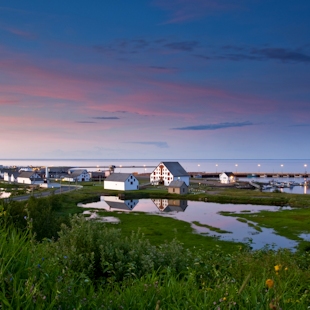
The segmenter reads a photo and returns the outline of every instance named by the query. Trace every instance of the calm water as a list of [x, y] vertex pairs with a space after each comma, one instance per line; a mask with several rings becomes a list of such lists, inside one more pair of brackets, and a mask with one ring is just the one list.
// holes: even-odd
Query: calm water
[[[83, 166], [108, 167], [113, 164], [117, 167], [116, 172], [150, 172], [162, 161], [178, 161], [184, 168], [187, 172], [214, 172], [219, 173], [224, 171], [258, 173], [256, 172], [265, 173], [305, 173], [310, 165], [310, 159], [179, 159], [174, 159], [14, 159], [0, 159], [0, 165], [7, 166], [15, 165], [18, 166], [27, 166], [31, 165], [36, 166], [72, 166], [76, 167]], [[132, 166], [145, 166], [148, 168], [132, 168]], [[131, 168], [124, 168], [124, 166], [131, 166]]]
[[[282, 188], [277, 188], [282, 192], [293, 194], [310, 194], [310, 188], [308, 184], [304, 186], [305, 181], [308, 180], [301, 177], [282, 178], [262, 178], [258, 177], [256, 178], [240, 178], [239, 180], [248, 182], [251, 180], [255, 182], [256, 181], [262, 183], [268, 184], [271, 181], [279, 182], [280, 183], [284, 182], [285, 183], [289, 182], [293, 182], [297, 184], [303, 184], [303, 185], [297, 185], [292, 187]], [[273, 192], [274, 188], [266, 190], [263, 191], [269, 192]]]
[[[250, 226], [246, 223], [238, 221], [235, 217], [225, 216], [220, 214], [221, 211], [240, 213], [243, 211], [255, 213], [264, 210], [276, 212], [282, 209], [274, 206], [235, 205], [233, 204], [222, 204], [202, 202], [184, 201], [161, 199], [121, 200], [116, 197], [102, 196], [101, 201], [78, 206], [91, 209], [99, 210], [129, 212], [144, 212], [163, 216], [170, 217], [190, 223], [193, 228], [197, 233], [215, 236], [223, 240], [239, 242], [251, 242], [252, 249], [259, 249], [267, 245], [274, 246], [275, 249], [280, 248], [288, 248], [292, 249], [297, 246], [297, 242], [278, 235], [271, 229], [261, 228], [261, 232]], [[230, 233], [217, 233], [206, 228], [192, 224], [196, 221], [203, 225], [207, 225], [222, 229]], [[309, 239], [309, 235], [304, 234], [305, 240]], [[303, 234], [299, 237], [303, 238]]]

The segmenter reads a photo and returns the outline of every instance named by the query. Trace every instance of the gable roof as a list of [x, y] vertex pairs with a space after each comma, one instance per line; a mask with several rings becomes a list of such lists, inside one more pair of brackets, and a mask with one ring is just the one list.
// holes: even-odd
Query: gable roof
[[188, 176], [188, 174], [185, 170], [179, 163], [180, 162], [162, 162], [162, 164], [164, 164], [173, 176]]
[[19, 173], [18, 177], [23, 178], [29, 178], [35, 174], [35, 172], [33, 171], [23, 171]]
[[[111, 174], [104, 180], [107, 181], [124, 182], [131, 176], [133, 175], [130, 173], [113, 173]], [[134, 179], [134, 176], [133, 177]]]
[[226, 174], [228, 176], [234, 176], [233, 172], [223, 172], [223, 174]]
[[184, 181], [180, 180], [174, 180], [171, 182], [170, 183], [168, 187], [175, 187], [179, 188], [183, 186], [184, 183], [186, 187], [187, 187], [186, 183]]
[[77, 177], [84, 173], [88, 174], [86, 173], [88, 172], [84, 169], [85, 170], [75, 170], [70, 173], [70, 175], [69, 173], [67, 177], [72, 178]]

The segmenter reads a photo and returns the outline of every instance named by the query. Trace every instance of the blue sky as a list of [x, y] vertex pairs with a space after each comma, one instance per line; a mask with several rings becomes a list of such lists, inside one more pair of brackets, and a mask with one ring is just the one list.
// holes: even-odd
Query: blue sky
[[305, 0], [291, 1], [227, 1], [180, 0], [124, 1], [76, 1], [29, 1], [0, 2], [0, 139], [1, 145], [0, 158], [207, 158], [309, 158], [310, 102], [310, 2]]

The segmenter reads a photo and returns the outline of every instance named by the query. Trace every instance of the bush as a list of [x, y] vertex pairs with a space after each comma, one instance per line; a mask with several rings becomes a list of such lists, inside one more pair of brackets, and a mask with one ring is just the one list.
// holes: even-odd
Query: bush
[[134, 233], [127, 237], [122, 237], [120, 230], [116, 229], [106, 228], [103, 223], [89, 221], [82, 217], [75, 216], [71, 219], [70, 226], [62, 225], [62, 229], [59, 233], [59, 240], [51, 245], [51, 250], [53, 254], [61, 260], [65, 257], [64, 264], [73, 271], [77, 273], [82, 273], [93, 281], [108, 282], [120, 281], [127, 278], [138, 278], [145, 274], [150, 273], [154, 270], [164, 269], [168, 267], [175, 273], [179, 273], [183, 271], [190, 261], [190, 253], [182, 248], [181, 244], [175, 241], [157, 248], [149, 243], [140, 232]]

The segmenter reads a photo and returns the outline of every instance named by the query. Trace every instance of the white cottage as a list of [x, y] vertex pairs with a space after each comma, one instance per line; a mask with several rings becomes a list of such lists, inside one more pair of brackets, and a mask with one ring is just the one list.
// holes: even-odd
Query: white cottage
[[169, 186], [170, 183], [174, 180], [184, 181], [184, 182], [188, 187], [189, 185], [189, 181], [190, 177], [186, 171], [184, 169], [179, 163], [180, 162], [161, 162], [153, 171], [150, 175], [150, 182], [153, 184], [163, 183], [165, 186]]
[[235, 175], [231, 172], [224, 172], [219, 175], [220, 181], [220, 183], [226, 184], [230, 183], [234, 183], [236, 180], [236, 179]]
[[19, 173], [14, 171], [10, 172], [4, 172], [4, 181], [6, 181], [10, 183], [12, 183], [17, 182], [17, 178], [19, 175]]
[[87, 170], [83, 170], [80, 169], [76, 170], [68, 171], [70, 172], [68, 175], [64, 176], [63, 181], [74, 182], [86, 182], [90, 181], [90, 173], [87, 172]]
[[28, 184], [41, 184], [43, 183], [43, 179], [41, 177], [37, 172], [33, 171], [21, 171], [17, 178], [17, 183]]
[[129, 190], [138, 190], [139, 188], [139, 182], [136, 178], [136, 177], [129, 173], [112, 173], [111, 175], [107, 177], [104, 181], [104, 187], [105, 189], [118, 190], [124, 191]]

